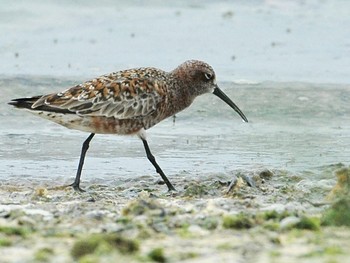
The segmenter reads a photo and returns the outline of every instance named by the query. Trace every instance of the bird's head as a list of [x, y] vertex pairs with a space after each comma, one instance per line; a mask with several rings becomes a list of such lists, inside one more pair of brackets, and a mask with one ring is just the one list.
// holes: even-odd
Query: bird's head
[[234, 102], [219, 88], [216, 82], [216, 75], [212, 67], [208, 64], [204, 62], [196, 60], [190, 60], [185, 62], [176, 68], [172, 73], [176, 75], [177, 79], [181, 79], [182, 85], [186, 86], [188, 95], [193, 99], [198, 96], [207, 93], [212, 93], [217, 96], [225, 102], [239, 114], [243, 120], [243, 121], [248, 122], [247, 118]]

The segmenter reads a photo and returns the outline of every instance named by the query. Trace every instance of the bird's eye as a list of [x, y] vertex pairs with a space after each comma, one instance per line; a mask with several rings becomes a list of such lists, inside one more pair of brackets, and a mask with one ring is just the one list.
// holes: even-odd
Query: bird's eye
[[214, 76], [210, 73], [206, 73], [204, 74], [206, 79], [209, 80], [211, 80], [213, 77]]

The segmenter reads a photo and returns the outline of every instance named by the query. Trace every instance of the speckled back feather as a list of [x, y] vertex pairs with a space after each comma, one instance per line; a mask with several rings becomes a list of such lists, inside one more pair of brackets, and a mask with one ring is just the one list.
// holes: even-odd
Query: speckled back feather
[[64, 109], [81, 116], [96, 116], [113, 117], [117, 119], [129, 119], [147, 116], [156, 110], [158, 104], [165, 98], [166, 89], [165, 74], [167, 73], [154, 68], [142, 68], [138, 69], [133, 69], [112, 73], [83, 83], [59, 93], [51, 94], [42, 97], [32, 105], [32, 110], [41, 106], [47, 106], [59, 109]]

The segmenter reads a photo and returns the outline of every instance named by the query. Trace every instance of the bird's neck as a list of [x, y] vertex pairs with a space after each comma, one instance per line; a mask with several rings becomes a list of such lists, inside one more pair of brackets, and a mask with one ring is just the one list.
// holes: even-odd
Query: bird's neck
[[188, 94], [187, 89], [173, 89], [171, 93], [172, 98], [170, 103], [172, 107], [172, 115], [173, 115], [183, 110], [188, 107], [192, 104], [194, 98], [190, 95], [192, 94]]
[[172, 115], [177, 113], [190, 106], [193, 101], [195, 97], [194, 95], [190, 93], [190, 86], [189, 88], [190, 83], [188, 83], [189, 76], [186, 74], [188, 74], [181, 66], [170, 72], [170, 78], [173, 78], [173, 86], [169, 87], [169, 93], [172, 98], [169, 102], [172, 106]]

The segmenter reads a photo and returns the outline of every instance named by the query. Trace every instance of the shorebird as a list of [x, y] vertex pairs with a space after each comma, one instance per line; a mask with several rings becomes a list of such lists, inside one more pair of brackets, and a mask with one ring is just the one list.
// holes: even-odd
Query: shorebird
[[172, 116], [188, 107], [197, 96], [207, 93], [213, 93], [225, 102], [240, 115], [244, 122], [248, 122], [247, 118], [234, 102], [217, 86], [215, 73], [212, 67], [203, 61], [191, 60], [183, 63], [169, 73], [156, 68], [149, 67], [129, 69], [108, 74], [69, 88], [62, 92], [25, 98], [13, 99], [9, 104], [19, 108], [25, 109], [39, 116], [69, 128], [90, 133], [82, 146], [78, 168], [74, 182], [69, 185], [78, 191], [85, 191], [80, 186], [80, 180], [86, 153], [89, 147], [90, 142], [96, 134], [106, 134], [137, 135], [142, 141], [147, 157], [161, 177], [170, 191], [175, 189], [158, 164], [149, 147], [145, 134], [146, 130], [168, 117]]

